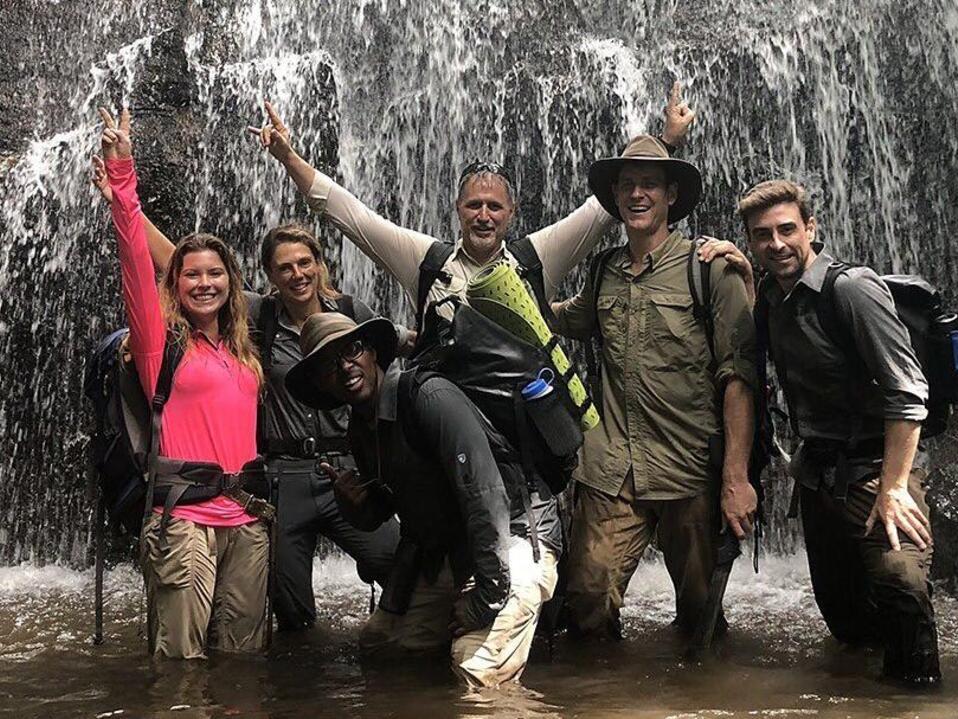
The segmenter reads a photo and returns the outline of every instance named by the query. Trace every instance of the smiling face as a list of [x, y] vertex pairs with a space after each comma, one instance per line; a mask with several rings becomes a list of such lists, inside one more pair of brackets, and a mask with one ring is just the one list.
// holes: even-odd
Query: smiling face
[[652, 162], [631, 162], [623, 166], [613, 187], [613, 195], [620, 215], [628, 231], [643, 236], [652, 236], [667, 229], [669, 208], [677, 199], [677, 183], [669, 183], [665, 169], [659, 164]]
[[306, 244], [299, 242], [281, 242], [275, 247], [268, 271], [268, 276], [272, 284], [277, 288], [282, 302], [287, 305], [305, 304], [311, 302], [318, 294], [320, 275], [320, 265], [310, 248]]
[[230, 285], [227, 269], [219, 254], [212, 250], [205, 249], [189, 252], [183, 256], [182, 263], [176, 282], [177, 297], [184, 313], [194, 325], [203, 326], [217, 315], [220, 310], [228, 301]]
[[331, 395], [338, 400], [353, 407], [369, 406], [377, 397], [382, 375], [382, 371], [377, 363], [377, 351], [362, 340], [352, 340], [335, 342], [323, 350], [323, 357], [317, 363], [313, 381], [320, 390]]
[[505, 181], [497, 175], [482, 173], [467, 179], [461, 190], [456, 206], [461, 226], [464, 248], [471, 257], [484, 259], [489, 257], [499, 250], [514, 215], [514, 204], [509, 194]]
[[747, 218], [748, 237], [751, 250], [763, 268], [770, 272], [786, 290], [790, 289], [816, 258], [817, 254], [812, 248], [815, 230], [815, 220], [812, 216], [805, 222], [797, 202], [783, 202], [751, 213]]

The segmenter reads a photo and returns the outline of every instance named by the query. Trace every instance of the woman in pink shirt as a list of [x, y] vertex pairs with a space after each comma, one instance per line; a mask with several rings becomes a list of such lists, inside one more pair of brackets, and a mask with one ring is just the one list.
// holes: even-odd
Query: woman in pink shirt
[[[159, 456], [179, 461], [215, 463], [226, 474], [238, 474], [256, 455], [256, 410], [263, 373], [248, 330], [246, 304], [236, 260], [223, 242], [212, 235], [194, 233], [179, 241], [158, 290], [146, 239], [129, 136], [129, 114], [124, 111], [118, 128], [107, 110], [99, 110], [105, 124], [101, 145], [113, 198], [111, 208], [118, 241], [124, 301], [130, 327], [129, 345], [146, 397], [153, 398], [168, 338], [183, 350], [161, 418]], [[164, 519], [163, 507], [156, 507], [144, 526], [141, 541], [141, 559], [147, 587], [150, 642], [154, 655], [181, 658], [204, 658], [207, 647], [231, 651], [257, 651], [265, 645], [269, 538], [266, 526], [232, 498], [222, 495], [173, 507]]]

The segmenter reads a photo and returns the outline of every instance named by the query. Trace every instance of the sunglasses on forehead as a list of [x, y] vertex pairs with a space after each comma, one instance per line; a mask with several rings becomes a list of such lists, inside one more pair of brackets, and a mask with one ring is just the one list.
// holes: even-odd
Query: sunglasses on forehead
[[471, 175], [482, 173], [489, 173], [497, 175], [505, 179], [511, 186], [513, 182], [510, 174], [503, 165], [494, 162], [478, 161], [474, 161], [465, 167], [462, 171], [459, 177], [460, 186], [464, 180]]

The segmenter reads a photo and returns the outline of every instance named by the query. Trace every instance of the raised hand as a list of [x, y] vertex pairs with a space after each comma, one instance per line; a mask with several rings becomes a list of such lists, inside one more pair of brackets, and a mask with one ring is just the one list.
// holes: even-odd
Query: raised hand
[[271, 155], [281, 162], [285, 161], [292, 152], [289, 129], [283, 123], [275, 109], [269, 101], [264, 101], [264, 105], [269, 121], [260, 128], [252, 126], [247, 127], [250, 133], [259, 136], [261, 146], [269, 151]]
[[132, 157], [132, 147], [130, 139], [130, 128], [131, 120], [129, 110], [125, 108], [121, 113], [118, 126], [113, 117], [106, 108], [100, 107], [98, 111], [104, 124], [104, 128], [101, 138], [102, 155], [104, 160], [125, 159]]
[[662, 134], [662, 139], [667, 143], [678, 148], [684, 146], [691, 125], [695, 118], [695, 113], [681, 97], [682, 85], [677, 80], [672, 87], [667, 104], [664, 110], [665, 124]]
[[112, 203], [113, 196], [103, 159], [99, 155], [94, 155], [91, 159], [92, 164], [91, 183], [100, 193], [107, 203]]

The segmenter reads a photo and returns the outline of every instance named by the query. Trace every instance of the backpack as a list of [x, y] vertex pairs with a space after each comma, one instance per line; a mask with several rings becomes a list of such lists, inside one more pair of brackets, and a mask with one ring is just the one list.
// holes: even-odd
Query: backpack
[[[443, 268], [455, 249], [455, 244], [437, 240], [430, 246], [419, 267], [419, 276], [415, 312], [415, 328], [422, 335], [425, 310], [430, 290], [437, 280], [447, 285], [451, 282], [451, 277]], [[506, 248], [518, 263], [517, 272], [529, 285], [547, 323], [551, 324], [554, 317], [546, 297], [541, 259], [527, 235], [520, 239], [506, 242]]]
[[138, 538], [144, 515], [147, 486], [146, 475], [151, 443], [152, 414], [161, 412], [170, 391], [174, 374], [183, 356], [182, 346], [174, 342], [167, 341], [152, 405], [146, 400], [132, 358], [124, 357], [128, 330], [124, 328], [111, 333], [98, 344], [86, 363], [83, 388], [84, 395], [92, 402], [95, 425], [88, 447], [88, 459], [96, 480], [111, 528], [115, 531], [123, 530], [131, 536]]
[[[918, 275], [885, 275], [880, 278], [890, 291], [899, 317], [909, 333], [912, 346], [929, 386], [928, 415], [922, 424], [922, 437], [927, 438], [941, 434], [946, 428], [954, 404], [958, 404], [958, 316], [953, 312], [943, 310], [940, 292]], [[835, 308], [834, 295], [836, 279], [855, 266], [841, 261], [833, 261], [827, 269], [825, 279], [816, 302], [816, 315], [828, 339], [856, 364], [864, 370], [864, 362], [855, 345], [851, 330], [839, 316]]]
[[[758, 391], [754, 393], [754, 429], [748, 471], [749, 481], [758, 496], [754, 536], [753, 566], [758, 572], [758, 552], [764, 521], [763, 505], [764, 493], [761, 476], [775, 452], [775, 433], [770, 405], [772, 392], [768, 382], [765, 358], [767, 351], [767, 327], [765, 333], [759, 326], [756, 337], [757, 357]], [[716, 365], [714, 341], [714, 319], [711, 294], [711, 264], [698, 260], [698, 250], [708, 239], [700, 236], [693, 240], [687, 259], [686, 271], [694, 319], [703, 327], [713, 370]], [[596, 319], [592, 338], [586, 342], [586, 356], [593, 396], [599, 407], [601, 400], [601, 368], [594, 345], [601, 350], [602, 338], [597, 316], [597, 304], [603, 273], [613, 253], [622, 248], [617, 246], [600, 251], [593, 259], [589, 271], [588, 278], [595, 304], [593, 308]], [[713, 457], [713, 465], [720, 461], [720, 457]]]
[[[529, 537], [535, 561], [540, 561], [540, 552], [536, 522], [531, 506], [531, 494], [539, 491], [536, 475], [528, 471], [522, 452], [516, 450], [516, 445], [504, 436], [479, 407], [474, 404], [494, 458], [510, 497], [516, 494], [520, 497], [529, 523]], [[403, 426], [403, 431], [408, 443], [417, 452], [425, 456], [432, 456], [434, 449], [424, 444], [415, 426], [417, 420], [413, 409], [418, 391], [425, 382], [434, 377], [449, 378], [437, 372], [421, 368], [414, 368], [401, 372], [398, 393], [398, 404], [400, 415], [407, 422], [411, 422], [412, 427]]]

